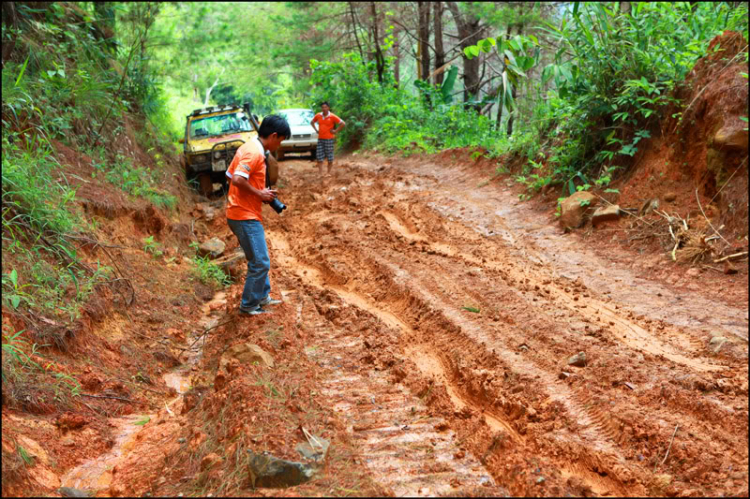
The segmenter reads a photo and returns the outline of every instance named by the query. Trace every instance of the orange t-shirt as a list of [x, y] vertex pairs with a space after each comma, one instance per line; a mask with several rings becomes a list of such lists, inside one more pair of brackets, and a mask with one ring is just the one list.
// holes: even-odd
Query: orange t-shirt
[[341, 122], [340, 118], [334, 114], [329, 112], [328, 116], [323, 117], [322, 112], [315, 114], [312, 122], [319, 122], [319, 139], [334, 139], [335, 137], [331, 132], [335, 125]]
[[233, 220], [255, 220], [262, 221], [262, 202], [259, 197], [244, 192], [231, 183], [232, 177], [238, 175], [248, 179], [250, 185], [256, 189], [261, 190], [265, 188], [266, 167], [263, 147], [259, 140], [256, 138], [243, 144], [237, 151], [226, 173], [230, 183], [228, 194], [226, 217]]

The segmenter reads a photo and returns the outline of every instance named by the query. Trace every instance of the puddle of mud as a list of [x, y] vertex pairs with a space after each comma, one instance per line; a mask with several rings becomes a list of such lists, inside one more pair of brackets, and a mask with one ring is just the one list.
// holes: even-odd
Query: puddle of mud
[[[156, 414], [132, 415], [124, 417], [110, 419], [109, 423], [113, 428], [115, 442], [111, 450], [96, 458], [87, 461], [67, 472], [61, 479], [61, 486], [89, 491], [93, 494], [99, 495], [106, 494], [112, 482], [114, 467], [121, 462], [132, 452], [135, 445], [135, 437], [148, 423], [143, 420], [156, 418]], [[164, 375], [163, 379], [166, 385], [174, 389], [178, 395], [170, 401], [165, 403], [167, 409], [180, 400], [190, 387], [190, 370], [198, 361], [202, 353], [205, 336], [196, 341], [189, 339], [193, 346], [188, 351], [188, 359], [184, 365]], [[210, 307], [226, 303], [226, 296], [224, 292], [219, 292], [207, 303], [201, 308], [204, 316], [198, 323], [200, 329], [204, 330], [217, 321]]]

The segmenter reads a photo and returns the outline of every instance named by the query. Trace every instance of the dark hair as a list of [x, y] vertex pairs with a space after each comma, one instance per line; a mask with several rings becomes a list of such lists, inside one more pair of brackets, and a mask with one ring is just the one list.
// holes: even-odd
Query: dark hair
[[262, 120], [258, 133], [261, 138], [266, 138], [276, 132], [278, 136], [282, 136], [288, 139], [291, 135], [290, 127], [286, 119], [279, 115], [268, 115]]
[[320, 104], [321, 108], [324, 104], [325, 105], [329, 106], [330, 109], [330, 105], [328, 101], [324, 101]]

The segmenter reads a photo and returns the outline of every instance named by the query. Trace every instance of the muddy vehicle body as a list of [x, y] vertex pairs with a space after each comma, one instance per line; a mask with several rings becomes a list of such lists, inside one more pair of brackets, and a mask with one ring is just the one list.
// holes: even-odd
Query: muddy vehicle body
[[287, 153], [303, 153], [307, 152], [311, 153], [313, 159], [315, 158], [318, 136], [314, 129], [310, 123], [315, 113], [308, 109], [294, 108], [296, 109], [284, 109], [277, 112], [287, 120], [291, 128], [292, 136], [282, 142], [275, 155], [278, 160], [282, 160]]
[[233, 103], [232, 105], [216, 106], [198, 109], [186, 116], [185, 136], [179, 142], [183, 144], [183, 153], [180, 159], [188, 182], [195, 182], [200, 192], [205, 195], [212, 194], [214, 182], [226, 186], [226, 172], [237, 150], [243, 143], [256, 137], [259, 128], [246, 103], [243, 107]]

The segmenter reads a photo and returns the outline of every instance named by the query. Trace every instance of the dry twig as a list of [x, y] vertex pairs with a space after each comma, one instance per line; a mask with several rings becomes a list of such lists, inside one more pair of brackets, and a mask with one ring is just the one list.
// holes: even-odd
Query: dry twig
[[716, 260], [714, 260], [714, 263], [720, 263], [730, 259], [739, 258], [748, 255], [748, 251], [744, 252], [743, 252], [732, 254]]
[[731, 245], [713, 226], [707, 216], [706, 216], [699, 199], [698, 194], [698, 190], [696, 187], [695, 192], [695, 196], [699, 206], [700, 210], [709, 226], [713, 229], [716, 234], [720, 236], [722, 240], [724, 240], [730, 247]]
[[107, 399], [111, 399], [123, 401], [127, 402], [132, 403], [132, 400], [120, 397], [104, 395], [95, 395], [83, 393], [79, 395], [92, 398]]
[[669, 446], [667, 450], [664, 458], [660, 464], [660, 466], [663, 466], [667, 459], [673, 443], [674, 439], [675, 436], [679, 428], [679, 425], [676, 425], [675, 429], [672, 436]]

